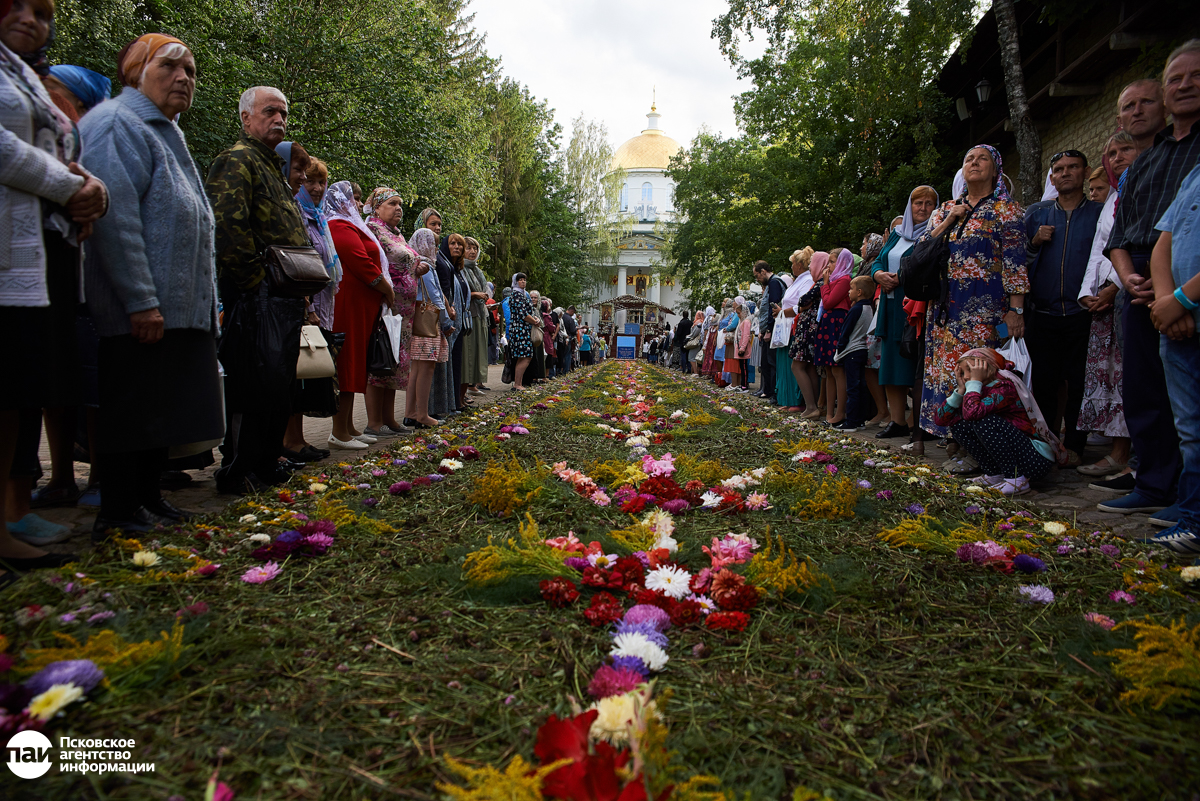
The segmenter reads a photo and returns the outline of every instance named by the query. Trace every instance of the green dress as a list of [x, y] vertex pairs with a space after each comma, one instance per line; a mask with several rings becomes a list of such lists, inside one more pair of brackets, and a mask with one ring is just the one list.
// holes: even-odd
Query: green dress
[[[879, 385], [912, 387], [916, 376], [916, 361], [900, 355], [900, 343], [907, 319], [903, 306], [905, 298], [903, 287], [898, 285], [890, 298], [885, 291], [880, 294], [875, 334], [881, 345], [881, 360], [878, 379]], [[872, 277], [878, 271], [888, 271], [889, 255], [898, 243], [902, 243], [900, 235], [893, 231], [871, 268]], [[908, 255], [914, 246], [910, 245], [901, 255]]]

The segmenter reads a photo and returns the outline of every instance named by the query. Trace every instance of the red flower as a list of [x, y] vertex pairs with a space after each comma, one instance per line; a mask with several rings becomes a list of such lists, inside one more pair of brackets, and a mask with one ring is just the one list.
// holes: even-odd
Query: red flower
[[639, 589], [632, 594], [633, 600], [635, 604], [643, 604], [655, 606], [670, 614], [676, 606], [678, 602], [659, 591], [655, 590]]
[[690, 480], [684, 486], [686, 490], [692, 492], [699, 492], [705, 489], [704, 483], [698, 480]]
[[541, 596], [554, 608], [565, 608], [574, 602], [580, 594], [573, 582], [561, 577], [556, 577], [551, 579], [540, 581]]
[[282, 490], [277, 493], [278, 500], [286, 504], [290, 504], [294, 502], [293, 496], [290, 492], [286, 490]]
[[419, 476], [414, 478], [412, 482], [414, 485], [421, 486], [430, 486], [433, 482], [426, 476]]
[[731, 611], [719, 611], [710, 613], [705, 621], [708, 628], [714, 630], [743, 631], [749, 621], [749, 616], [743, 612]]
[[645, 569], [642, 563], [637, 557], [625, 556], [618, 559], [614, 567], [614, 574], [619, 574], [622, 578], [623, 583], [622, 588], [628, 591], [642, 586], [644, 581]]
[[624, 576], [617, 571], [605, 569], [593, 566], [589, 566], [583, 570], [582, 582], [584, 585], [609, 589], [624, 589]]
[[656, 495], [660, 500], [672, 500], [680, 498], [684, 491], [673, 478], [664, 476], [650, 477], [639, 485], [639, 493]]
[[724, 593], [717, 602], [722, 609], [738, 612], [747, 612], [753, 609], [759, 601], [760, 597], [758, 589], [752, 585], [741, 585]]
[[442, 458], [457, 459], [459, 458], [461, 454], [459, 448], [452, 448], [445, 453]]
[[677, 602], [674, 608], [670, 613], [670, 618], [672, 625], [682, 628], [693, 624], [699, 621], [702, 616], [701, 606], [699, 602], [691, 600], [682, 600]]
[[546, 797], [571, 801], [646, 801], [644, 783], [640, 774], [623, 786], [620, 772], [631, 758], [628, 750], [619, 752], [606, 742], [598, 742], [590, 753], [588, 747], [588, 732], [599, 712], [592, 710], [565, 721], [552, 716], [539, 730], [534, 752], [543, 765], [562, 759], [573, 759], [572, 763], [559, 768], [547, 776], [541, 790]]
[[584, 616], [590, 624], [596, 627], [600, 627], [617, 622], [624, 617], [624, 609], [614, 596], [606, 592], [601, 592], [594, 595], [588, 609], [584, 610]]
[[636, 514], [642, 512], [646, 506], [646, 500], [642, 495], [638, 495], [632, 497], [620, 506], [622, 511], [631, 514]]

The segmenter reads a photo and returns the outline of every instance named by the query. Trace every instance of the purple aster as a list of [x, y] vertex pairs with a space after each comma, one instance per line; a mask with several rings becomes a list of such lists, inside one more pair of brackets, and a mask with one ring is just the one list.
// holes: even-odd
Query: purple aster
[[1057, 553], [1060, 555], [1066, 555], [1071, 553], [1073, 549], [1071, 545], [1067, 544], [1062, 544], [1057, 547]]
[[105, 610], [94, 614], [86, 620], [88, 624], [94, 624], [106, 620], [115, 616], [115, 612], [109, 610]]
[[632, 656], [619, 656], [613, 658], [612, 667], [618, 671], [627, 670], [635, 672], [641, 675], [643, 679], [649, 676], [649, 670], [641, 658]]
[[660, 506], [663, 510], [673, 514], [678, 514], [686, 511], [691, 507], [687, 499], [679, 498], [663, 502]]
[[367, 483], [361, 483], [357, 485], [357, 489], [363, 490], [370, 489], [371, 484]]
[[304, 539], [304, 535], [296, 530], [291, 530], [279, 534], [276, 539], [277, 542], [291, 545], [300, 543]]
[[632, 554], [635, 558], [639, 559], [642, 563], [644, 568], [650, 568], [650, 562], [649, 555], [644, 551], [637, 551]]
[[336, 534], [336, 524], [328, 520], [310, 521], [298, 529], [301, 534], [308, 536], [315, 534], [323, 534], [332, 537]]
[[25, 682], [25, 687], [36, 695], [44, 692], [52, 686], [58, 684], [71, 684], [81, 688], [85, 693], [90, 691], [104, 679], [104, 672], [90, 660], [70, 660], [52, 662]]
[[980, 513], [980, 507], [976, 505], [970, 505], [964, 509], [966, 514], [974, 515]]
[[890, 490], [883, 490], [876, 493], [877, 499], [884, 500], [891, 500], [893, 496], [893, 492]]
[[1114, 558], [1118, 557], [1120, 555], [1120, 551], [1119, 547], [1113, 544], [1106, 544], [1099, 546], [1098, 550], [1106, 556]]
[[373, 497], [369, 497], [362, 502], [364, 506], [372, 507], [378, 504], [378, 499]]
[[566, 557], [563, 561], [566, 566], [581, 572], [591, 565], [585, 557], [573, 557]]
[[643, 634], [648, 640], [665, 649], [668, 644], [668, 638], [662, 633], [654, 622], [648, 620], [636, 623], [632, 623], [627, 620], [623, 620], [616, 625], [616, 629], [613, 636], [629, 633]]
[[392, 463], [396, 466], [402, 466], [408, 464], [407, 460], [403, 459], [394, 459]]
[[412, 484], [407, 481], [400, 481], [393, 484], [389, 487], [389, 494], [396, 495], [407, 493], [412, 490]]
[[629, 609], [625, 615], [624, 622], [632, 624], [637, 624], [647, 622], [652, 623], [660, 631], [665, 631], [670, 628], [670, 615], [659, 607], [646, 604], [638, 604]]
[[913, 515], [921, 515], [925, 513], [925, 507], [919, 504], [915, 503], [906, 507], [907, 512]]
[[864, 480], [859, 480], [856, 485], [861, 489], [867, 490], [872, 488], [871, 482]]
[[1018, 570], [1024, 573], [1034, 573], [1046, 571], [1046, 565], [1042, 560], [1032, 555], [1022, 553], [1015, 556], [1012, 561], [1013, 567]]
[[431, 474], [427, 476], [431, 482], [439, 482], [444, 480], [445, 476], [440, 474]]

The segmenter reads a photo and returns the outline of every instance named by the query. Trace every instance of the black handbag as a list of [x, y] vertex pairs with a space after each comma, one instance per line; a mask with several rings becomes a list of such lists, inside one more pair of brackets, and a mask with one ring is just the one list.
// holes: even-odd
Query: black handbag
[[[943, 301], [947, 289], [947, 274], [950, 257], [949, 237], [943, 235], [918, 241], [910, 254], [902, 258], [898, 274], [899, 283], [904, 289], [905, 298], [920, 301]], [[969, 209], [957, 229], [954, 238], [959, 238], [977, 206]]]
[[372, 376], [381, 377], [389, 377], [394, 375], [398, 366], [395, 355], [392, 350], [390, 334], [380, 313], [377, 318], [368, 342], [367, 353], [367, 373]]
[[918, 349], [917, 344], [917, 331], [916, 327], [906, 322], [902, 334], [899, 344], [899, 352], [901, 356], [906, 359], [912, 360], [916, 358]]
[[272, 294], [279, 297], [298, 298], [315, 295], [327, 287], [331, 279], [326, 271], [323, 259], [313, 246], [268, 246], [263, 253], [264, 266]]

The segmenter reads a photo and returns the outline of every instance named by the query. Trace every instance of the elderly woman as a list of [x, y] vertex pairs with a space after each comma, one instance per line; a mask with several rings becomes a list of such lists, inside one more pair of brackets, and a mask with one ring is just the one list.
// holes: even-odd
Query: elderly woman
[[[885, 393], [878, 381], [878, 370], [881, 360], [881, 345], [872, 332], [867, 334], [867, 359], [865, 373], [865, 382], [873, 402], [876, 412], [875, 416], [863, 422], [866, 427], [884, 424], [888, 417]], [[870, 276], [874, 264], [885, 244], [884, 236], [876, 233], [865, 234], [860, 251], [861, 261], [855, 263], [855, 276]], [[880, 293], [876, 285], [872, 299], [872, 306]], [[874, 332], [874, 319], [869, 329]]]
[[450, 338], [450, 358], [445, 367], [444, 384], [438, 386], [436, 372], [434, 391], [431, 401], [431, 409], [436, 407], [435, 415], [455, 415], [465, 410], [460, 385], [463, 351], [465, 340], [473, 325], [470, 315], [469, 288], [463, 274], [466, 244], [465, 237], [455, 233], [443, 237], [439, 249], [437, 263], [440, 278], [443, 268], [447, 269], [450, 279], [449, 290], [445, 297], [454, 310], [455, 329]]
[[528, 295], [532, 310], [532, 314], [538, 319], [535, 325], [536, 331], [531, 329], [530, 333], [532, 345], [532, 358], [526, 374], [525, 384], [535, 384], [540, 383], [546, 379], [545, 360], [546, 317], [543, 313], [543, 298], [538, 290], [529, 290]]
[[[91, 233], [92, 224], [107, 210], [108, 198], [104, 183], [76, 166], [79, 146], [74, 127], [46, 92], [37, 74], [23, 61], [21, 54], [36, 53], [47, 45], [53, 14], [53, 3], [24, 0], [13, 7], [9, 0], [0, 0], [0, 188], [0, 335], [5, 343], [0, 362], [8, 389], [0, 401], [0, 465], [0, 557], [8, 568], [19, 570], [62, 564], [68, 558], [49, 554], [27, 541], [16, 540], [7, 528], [12, 510], [8, 508], [10, 471], [24, 472], [27, 482], [37, 469], [37, 443], [22, 449], [17, 442], [19, 429], [38, 435], [42, 411], [75, 407], [80, 401], [80, 363], [75, 334], [76, 309], [79, 299], [79, 243]], [[13, 465], [15, 444], [27, 464]]]
[[419, 275], [414, 315], [433, 307], [438, 313], [437, 336], [412, 336], [409, 341], [410, 376], [406, 397], [405, 425], [420, 429], [438, 425], [440, 421], [430, 415], [428, 405], [436, 364], [445, 363], [449, 356], [449, 348], [445, 333], [453, 328], [436, 276], [435, 265], [438, 237], [430, 228], [417, 228], [409, 243], [420, 259]]
[[331, 280], [330, 285], [310, 299], [309, 323], [318, 325], [327, 330], [332, 330], [334, 315], [334, 297], [341, 278], [341, 268], [324, 213], [319, 208], [328, 186], [328, 167], [321, 159], [310, 158], [304, 182], [295, 196], [313, 246], [321, 256]]
[[118, 57], [122, 94], [84, 117], [80, 130], [86, 149], [83, 165], [105, 181], [113, 198], [110, 214], [96, 225], [95, 244], [99, 259], [88, 262], [88, 306], [99, 336], [99, 454], [105, 475], [100, 514], [94, 524], [94, 536], [103, 537], [108, 530], [141, 531], [188, 517], [159, 495], [159, 475], [167, 458], [213, 448], [223, 437], [224, 427], [215, 338], [217, 334], [213, 215], [202, 180], [175, 119], [192, 106], [197, 64], [187, 46], [176, 38], [148, 33], [127, 46]]
[[870, 275], [880, 289], [875, 335], [880, 345], [880, 363], [877, 382], [884, 387], [886, 406], [880, 410], [887, 412], [890, 421], [883, 431], [877, 434], [878, 438], [900, 437], [910, 435], [906, 419], [908, 391], [917, 379], [917, 360], [901, 353], [901, 342], [906, 326], [907, 315], [904, 310], [904, 289], [899, 280], [899, 269], [902, 259], [911, 253], [915, 244], [926, 232], [930, 218], [939, 201], [938, 193], [931, 187], [924, 185], [912, 189], [900, 225], [890, 233], [886, 243], [870, 268]]
[[527, 278], [524, 273], [516, 273], [512, 276], [511, 293], [509, 299], [509, 322], [506, 333], [509, 357], [514, 363], [514, 377], [513, 390], [525, 389], [524, 377], [533, 360], [535, 349], [532, 340], [533, 328], [540, 328], [542, 324], [540, 314], [536, 314], [532, 297], [526, 290]]
[[367, 386], [367, 369], [366, 360], [369, 338], [381, 313], [381, 305], [394, 306], [396, 298], [387, 266], [388, 258], [381, 244], [361, 218], [348, 181], [341, 181], [330, 186], [322, 202], [322, 209], [326, 215], [332, 238], [344, 271], [343, 279], [335, 300], [334, 333], [345, 333], [345, 340], [337, 358], [339, 398], [338, 414], [333, 418], [332, 432], [328, 441], [330, 449], [361, 450], [378, 441], [376, 437], [355, 430], [353, 422], [354, 394], [365, 393]]
[[778, 404], [793, 412], [802, 411], [799, 403], [803, 398], [805, 418], [815, 419], [818, 415], [816, 392], [819, 382], [815, 365], [815, 345], [820, 299], [820, 287], [815, 278], [823, 273], [829, 254], [806, 247], [791, 254], [792, 276], [779, 276], [787, 285], [782, 301], [775, 310], [776, 317], [783, 316], [790, 324], [788, 344], [775, 350], [777, 370], [775, 394]]
[[397, 354], [397, 368], [392, 376], [369, 376], [366, 397], [368, 423], [364, 433], [378, 438], [411, 433], [411, 429], [395, 420], [396, 390], [407, 390], [410, 377], [410, 360], [408, 344], [411, 337], [412, 317], [416, 301], [417, 281], [428, 269], [421, 261], [416, 251], [409, 247], [398, 227], [403, 217], [403, 206], [398, 192], [390, 187], [377, 187], [366, 200], [369, 212], [366, 224], [382, 246], [388, 261], [388, 270], [396, 296], [391, 311], [402, 318], [400, 350]]
[[58, 95], [66, 99], [74, 111], [77, 119], [81, 119], [87, 112], [110, 97], [112, 88], [110, 79], [89, 69], [73, 65], [52, 65], [50, 69], [50, 75], [42, 79], [43, 83]]
[[955, 387], [951, 378], [962, 354], [973, 348], [995, 348], [1001, 341], [996, 327], [1004, 323], [1010, 336], [1021, 337], [1024, 331], [1024, 297], [1029, 286], [1025, 263], [1025, 245], [1022, 207], [1011, 198], [1004, 180], [1001, 155], [989, 145], [971, 147], [963, 161], [963, 175], [967, 189], [933, 213], [924, 238], [947, 237], [950, 251], [947, 285], [943, 287], [944, 301], [930, 302], [927, 312], [925, 369], [920, 416], [921, 428], [945, 437], [949, 427], [938, 423], [935, 416]]
[[298, 192], [307, 179], [306, 172], [311, 160], [306, 150], [297, 142], [283, 141], [275, 147], [276, 152], [283, 161], [283, 177], [294, 195]]
[[818, 325], [815, 364], [826, 368], [826, 423], [836, 426], [846, 418], [847, 387], [844, 368], [836, 363], [835, 357], [842, 326], [848, 316], [850, 305], [848, 297], [855, 255], [847, 248], [839, 248], [830, 253], [830, 259], [826, 266], [820, 292], [823, 312]]
[[477, 387], [486, 383], [489, 360], [489, 329], [491, 317], [486, 304], [490, 296], [488, 282], [477, 264], [480, 253], [480, 243], [472, 237], [466, 237], [463, 276], [469, 285], [469, 311], [472, 321], [472, 327], [464, 344], [462, 378], [463, 387], [473, 394], [483, 394]]

